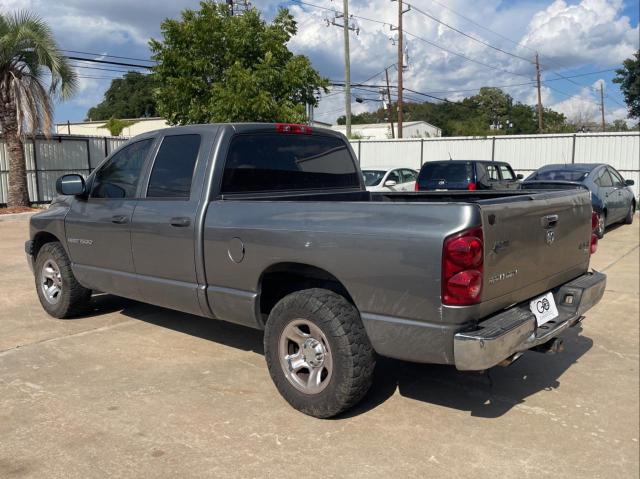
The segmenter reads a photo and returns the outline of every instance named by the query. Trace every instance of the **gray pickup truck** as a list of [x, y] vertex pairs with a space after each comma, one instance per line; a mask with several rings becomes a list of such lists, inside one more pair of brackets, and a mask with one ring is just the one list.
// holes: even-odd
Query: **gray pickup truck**
[[588, 269], [594, 241], [590, 196], [587, 191], [466, 191], [391, 193], [367, 193], [352, 149], [344, 136], [332, 131], [288, 124], [228, 124], [179, 127], [139, 135], [109, 156], [86, 180], [78, 175], [65, 175], [56, 182], [59, 195], [47, 210], [32, 216], [26, 249], [41, 304], [50, 315], [61, 319], [82, 313], [96, 290], [180, 311], [264, 330], [264, 348], [268, 369], [279, 392], [295, 408], [314, 417], [332, 417], [358, 402], [371, 386], [376, 354], [408, 361], [454, 365], [461, 370], [482, 370], [514, 361], [526, 350], [553, 352], [561, 348], [560, 332], [582, 320], [583, 314], [603, 297], [606, 277]]

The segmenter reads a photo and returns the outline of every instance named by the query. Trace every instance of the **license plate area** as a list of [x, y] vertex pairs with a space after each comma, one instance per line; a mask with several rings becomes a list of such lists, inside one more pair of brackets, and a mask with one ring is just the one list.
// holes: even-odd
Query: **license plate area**
[[536, 318], [537, 326], [540, 326], [558, 317], [559, 314], [555, 302], [554, 295], [550, 292], [530, 301], [530, 309]]

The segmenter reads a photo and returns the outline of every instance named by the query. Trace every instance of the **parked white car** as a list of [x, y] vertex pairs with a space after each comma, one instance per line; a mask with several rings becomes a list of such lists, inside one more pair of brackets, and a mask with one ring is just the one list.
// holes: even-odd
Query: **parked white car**
[[414, 191], [415, 183], [419, 172], [409, 168], [385, 168], [381, 167], [379, 168], [362, 170], [366, 188], [369, 191]]

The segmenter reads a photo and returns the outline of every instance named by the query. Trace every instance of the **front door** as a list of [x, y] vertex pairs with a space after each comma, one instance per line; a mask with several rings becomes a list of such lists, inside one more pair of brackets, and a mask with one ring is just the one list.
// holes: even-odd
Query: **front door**
[[137, 202], [139, 181], [142, 167], [153, 142], [153, 138], [142, 140], [126, 146], [117, 152], [102, 165], [88, 184], [90, 190], [87, 198], [74, 200], [65, 220], [65, 228], [68, 247], [74, 273], [81, 283], [96, 290], [136, 299], [136, 282], [131, 251], [130, 224]]
[[[201, 143], [201, 136], [197, 134], [180, 134], [164, 136], [152, 165], [147, 186], [135, 209], [131, 226], [132, 251], [142, 301], [198, 315], [204, 314], [198, 303], [195, 257], [196, 214], [201, 188], [192, 188], [194, 170]], [[203, 154], [201, 162], [206, 161]], [[200, 180], [205, 175], [199, 175]]]

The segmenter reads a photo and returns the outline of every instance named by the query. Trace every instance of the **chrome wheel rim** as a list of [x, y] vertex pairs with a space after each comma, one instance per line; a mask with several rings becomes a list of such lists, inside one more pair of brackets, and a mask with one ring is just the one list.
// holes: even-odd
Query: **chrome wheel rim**
[[279, 342], [279, 352], [280, 364], [287, 379], [296, 389], [306, 394], [317, 394], [324, 390], [330, 382], [333, 366], [332, 356], [326, 337], [319, 327], [310, 321], [303, 319], [294, 319], [282, 331]]
[[60, 270], [57, 264], [53, 260], [49, 259], [44, 264], [41, 270], [40, 279], [40, 284], [41, 290], [46, 301], [51, 304], [57, 304], [60, 299], [63, 285]]
[[599, 215], [598, 218], [598, 231], [600, 234], [604, 233], [605, 227], [605, 216], [603, 215]]

